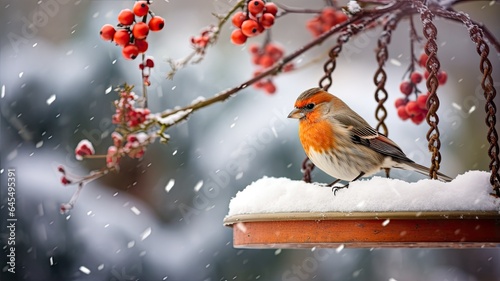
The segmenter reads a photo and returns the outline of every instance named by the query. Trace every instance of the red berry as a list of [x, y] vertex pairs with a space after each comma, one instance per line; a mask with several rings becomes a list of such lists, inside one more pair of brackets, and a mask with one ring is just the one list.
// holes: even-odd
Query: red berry
[[115, 32], [113, 39], [117, 45], [124, 46], [128, 44], [130, 40], [130, 35], [128, 31], [123, 29]]
[[143, 22], [138, 22], [133, 26], [132, 31], [133, 36], [137, 39], [145, 39], [147, 36], [149, 32], [149, 28], [147, 24]]
[[257, 35], [259, 32], [259, 25], [256, 21], [252, 19], [247, 19], [249, 20], [246, 20], [242, 23], [241, 30], [244, 35], [248, 37], [252, 37]]
[[265, 51], [276, 61], [280, 59], [283, 55], [283, 51], [282, 48], [275, 44], [271, 43], [270, 43], [265, 46]]
[[118, 19], [119, 23], [123, 25], [128, 25], [126, 26], [133, 24], [135, 17], [134, 13], [129, 9], [123, 9], [118, 15]]
[[247, 19], [246, 15], [242, 11], [235, 13], [232, 18], [232, 22], [235, 27], [240, 28], [241, 28], [242, 23]]
[[259, 62], [262, 56], [259, 54], [257, 54], [253, 56], [252, 59], [252, 63], [256, 65], [259, 65]]
[[421, 73], [416, 71], [415, 71], [413, 72], [412, 72], [410, 76], [410, 80], [411, 80], [413, 84], [417, 84], [421, 82], [423, 78]]
[[253, 44], [249, 46], [249, 49], [250, 53], [255, 55], [259, 53], [260, 49], [258, 45], [257, 44]]
[[136, 58], [138, 56], [139, 52], [138, 47], [132, 44], [129, 44], [125, 46], [122, 51], [122, 55], [127, 59], [132, 60]]
[[236, 45], [241, 45], [245, 43], [247, 39], [247, 36], [244, 35], [241, 29], [235, 29], [231, 34], [231, 42]]
[[440, 85], [444, 85], [446, 83], [447, 79], [447, 73], [444, 71], [440, 71], [439, 73], [438, 71], [437, 77], [439, 84]]
[[289, 64], [284, 65], [282, 69], [283, 72], [288, 72], [294, 70], [294, 65], [293, 63], [289, 63]]
[[100, 35], [103, 40], [108, 41], [112, 41], [114, 37], [116, 31], [114, 27], [113, 26], [109, 24], [104, 24], [106, 25], [103, 25], [100, 31]]
[[322, 22], [330, 27], [331, 27], [335, 25], [337, 21], [336, 16], [336, 10], [332, 7], [325, 7], [321, 12], [319, 18]]
[[158, 16], [155, 16], [151, 18], [148, 24], [149, 29], [152, 31], [158, 31], [162, 30], [165, 24], [165, 22], [163, 18]]
[[268, 82], [263, 85], [264, 90], [269, 94], [274, 94], [276, 91], [276, 87], [273, 82], [269, 80]]
[[148, 47], [148, 42], [145, 40], [136, 39], [134, 43], [134, 45], [136, 45], [138, 49], [139, 53], [145, 53], [147, 51]]
[[137, 1], [134, 5], [133, 10], [134, 14], [139, 17], [146, 16], [149, 10], [149, 6], [147, 2], [148, 1]]
[[272, 14], [268, 13], [264, 13], [260, 18], [260, 22], [262, 26], [266, 29], [269, 29], [274, 23], [275, 18]]
[[409, 117], [410, 119], [410, 117], [406, 111], [406, 106], [402, 105], [397, 108], [397, 113], [399, 117], [403, 120], [407, 120]]
[[421, 67], [425, 67], [426, 65], [426, 63], [428, 59], [428, 55], [424, 53], [422, 53], [419, 59], [419, 64]]
[[254, 16], [260, 13], [264, 10], [264, 2], [261, 0], [253, 0], [248, 3], [248, 11]]
[[264, 11], [265, 13], [269, 13], [273, 15], [274, 16], [276, 16], [278, 9], [278, 7], [273, 3], [269, 2], [265, 4], [265, 8]]
[[153, 68], [154, 66], [154, 59], [153, 61], [152, 57], [149, 57], [147, 58], [145, 63], [147, 67]]
[[411, 121], [417, 125], [421, 123], [425, 119], [426, 115], [427, 114], [421, 113], [416, 115], [415, 115], [411, 117]]
[[427, 109], [427, 101], [429, 97], [429, 96], [428, 92], [427, 94], [423, 94], [419, 95], [417, 99], [417, 103], [420, 109], [425, 110]]
[[410, 81], [402, 81], [400, 85], [400, 91], [405, 95], [410, 95], [413, 89], [413, 86]]
[[64, 186], [65, 185], [71, 184], [71, 180], [70, 180], [64, 176], [61, 178], [61, 182]]
[[337, 11], [335, 14], [336, 19], [336, 23], [339, 24], [348, 20], [348, 16], [344, 13], [341, 11]]
[[417, 102], [415, 101], [410, 101], [406, 104], [405, 108], [408, 115], [413, 116], [417, 115], [421, 113], [421, 110]]
[[322, 24], [320, 20], [316, 18], [314, 18], [308, 21], [307, 20], [306, 26], [308, 30], [312, 33], [314, 37], [317, 37], [323, 33], [323, 29]]
[[395, 107], [398, 108], [401, 106], [402, 106], [406, 105], [407, 101], [405, 98], [397, 98], [395, 101]]
[[263, 55], [259, 60], [259, 65], [260, 65], [265, 68], [272, 66], [274, 63], [274, 61], [270, 55]]

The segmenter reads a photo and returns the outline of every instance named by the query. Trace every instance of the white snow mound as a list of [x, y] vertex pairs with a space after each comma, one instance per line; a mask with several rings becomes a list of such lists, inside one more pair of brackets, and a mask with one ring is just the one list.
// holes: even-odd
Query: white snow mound
[[300, 181], [283, 178], [264, 177], [246, 187], [243, 191], [239, 191], [230, 203], [228, 216], [245, 214], [300, 212], [373, 212], [396, 211], [496, 211], [500, 212], [500, 199], [494, 197], [490, 194], [493, 190], [489, 182], [490, 173], [482, 171], [470, 171], [458, 176], [452, 182], [446, 183], [435, 180], [425, 179], [413, 183], [409, 183], [401, 180], [378, 177], [352, 182], [347, 189], [340, 189], [334, 197], [331, 187], [310, 184]]

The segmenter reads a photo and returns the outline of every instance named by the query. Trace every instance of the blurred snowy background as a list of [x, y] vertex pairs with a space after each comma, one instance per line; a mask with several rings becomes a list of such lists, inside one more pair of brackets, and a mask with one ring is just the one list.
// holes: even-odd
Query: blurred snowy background
[[[119, 174], [111, 174], [84, 187], [74, 210], [68, 215], [59, 214], [59, 204], [68, 201], [75, 187], [62, 186], [56, 167], [62, 163], [69, 171], [83, 175], [105, 164], [99, 160], [75, 161], [74, 147], [83, 137], [92, 141], [98, 153], [104, 153], [111, 142], [114, 91], [105, 95], [106, 88], [124, 83], [140, 84], [138, 62], [124, 61], [118, 47], [99, 38], [99, 28], [106, 23], [115, 24], [118, 11], [133, 6], [133, 1], [103, 1], [59, 0], [24, 1], [2, 0], [0, 7], [0, 31], [2, 35], [0, 52], [1, 172], [2, 246], [6, 241], [6, 169], [15, 168], [17, 176], [16, 276], [6, 272], [6, 246], [1, 254], [2, 280], [400, 280], [500, 280], [500, 249], [379, 249], [257, 250], [233, 249], [231, 229], [221, 225], [231, 198], [251, 182], [265, 176], [301, 178], [300, 167], [304, 154], [297, 137], [297, 121], [285, 119], [297, 96], [304, 90], [317, 85], [327, 48], [335, 42], [332, 38], [295, 62], [300, 70], [276, 78], [278, 93], [269, 96], [250, 87], [228, 101], [199, 111], [189, 121], [170, 130], [171, 143], [151, 145], [142, 161], [123, 161]], [[245, 81], [254, 73], [247, 49], [229, 42], [230, 26], [225, 26], [218, 46], [210, 49], [203, 63], [178, 71], [173, 81], [164, 78], [169, 68], [166, 59], [183, 57], [190, 52], [190, 38], [216, 19], [210, 14], [226, 12], [235, 1], [157, 0], [152, 8], [166, 19], [166, 29], [149, 36], [150, 50], [156, 61], [149, 93], [152, 113], [187, 103], [200, 96], [207, 97]], [[471, 169], [486, 170], [488, 165], [484, 105], [481, 91], [478, 55], [463, 26], [437, 19], [440, 66], [449, 73], [448, 83], [438, 89], [441, 99], [442, 171], [452, 177]], [[339, 59], [331, 92], [342, 98], [374, 126], [373, 74], [376, 68], [374, 51], [378, 31], [352, 39]], [[427, 166], [430, 158], [425, 138], [426, 124], [418, 126], [398, 119], [392, 103], [399, 95], [399, 83], [408, 63], [408, 21], [403, 21], [393, 36], [389, 51], [392, 62], [388, 63], [389, 117], [387, 122], [390, 135], [412, 159]], [[308, 15], [291, 15], [278, 20], [273, 29], [273, 38], [290, 53], [312, 38], [304, 26]], [[500, 39], [500, 3], [493, 1], [475, 1], [457, 6], [485, 24]], [[495, 85], [499, 88], [500, 56], [491, 48]], [[291, 6], [322, 7], [323, 0], [285, 2]], [[412, 181], [422, 177], [404, 172], [392, 172], [394, 177]], [[313, 173], [315, 181], [330, 182], [330, 178], [318, 170]], [[262, 36], [249, 41], [261, 42]], [[321, 64], [309, 64], [317, 58]]]

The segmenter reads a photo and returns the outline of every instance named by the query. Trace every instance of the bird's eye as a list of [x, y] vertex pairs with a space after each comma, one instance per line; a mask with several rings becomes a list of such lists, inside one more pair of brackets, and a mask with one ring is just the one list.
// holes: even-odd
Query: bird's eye
[[315, 104], [314, 103], [310, 103], [305, 106], [305, 107], [310, 110], [314, 108]]

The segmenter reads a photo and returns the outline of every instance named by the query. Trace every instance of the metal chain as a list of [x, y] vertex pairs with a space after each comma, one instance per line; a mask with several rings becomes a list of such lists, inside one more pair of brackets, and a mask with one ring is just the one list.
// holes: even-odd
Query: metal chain
[[500, 181], [499, 140], [496, 128], [496, 113], [497, 111], [494, 99], [496, 95], [496, 90], [494, 86], [494, 82], [492, 76], [492, 64], [488, 58], [489, 52], [489, 47], [484, 40], [484, 33], [482, 29], [470, 19], [467, 15], [462, 12], [452, 12], [441, 9], [437, 11], [440, 16], [460, 21], [464, 24], [469, 31], [470, 38], [476, 45], [477, 52], [480, 56], [480, 70], [483, 76], [481, 82], [481, 86], [484, 92], [484, 96], [486, 100], [485, 105], [485, 111], [486, 113], [485, 122], [488, 127], [487, 138], [490, 146], [488, 150], [488, 154], [490, 158], [489, 168], [491, 172], [490, 183], [497, 197], [500, 197]]
[[302, 167], [303, 177], [302, 179], [304, 182], [311, 183], [312, 180], [311, 173], [315, 166], [310, 160], [307, 156], [302, 163]]
[[385, 123], [385, 119], [387, 118], [387, 111], [384, 104], [388, 98], [388, 93], [385, 88], [385, 84], [387, 79], [387, 75], [384, 69], [384, 65], [388, 58], [388, 50], [387, 46], [390, 44], [392, 32], [395, 30], [399, 18], [392, 14], [384, 26], [383, 31], [381, 35], [378, 40], [377, 47], [376, 57], [378, 64], [378, 68], [374, 75], [374, 82], [377, 87], [375, 94], [375, 99], [377, 102], [377, 106], [375, 112], [375, 116], [378, 122], [376, 129], [378, 131], [382, 130], [384, 135], [388, 137], [388, 129]]
[[439, 118], [437, 113], [440, 103], [437, 94], [438, 83], [437, 74], [439, 70], [440, 63], [437, 57], [437, 53], [438, 47], [436, 42], [437, 34], [437, 29], [432, 21], [434, 16], [427, 6], [417, 0], [415, 3], [420, 14], [423, 27], [423, 33], [427, 41], [424, 50], [428, 57], [426, 64], [426, 69], [429, 74], [426, 84], [429, 95], [427, 102], [427, 106], [429, 109], [426, 120], [430, 127], [426, 135], [428, 142], [428, 149], [432, 154], [429, 174], [432, 179], [437, 179], [437, 173], [439, 169], [441, 160], [441, 155], [439, 150], [441, 146], [439, 129], [438, 128]]
[[486, 116], [485, 118], [485, 122], [488, 127], [487, 138], [490, 146], [488, 150], [488, 154], [490, 158], [489, 168], [491, 172], [490, 182], [495, 192], [497, 197], [500, 197], [500, 179], [499, 168], [500, 164], [499, 159], [499, 145], [498, 134], [495, 127], [496, 125], [496, 114], [497, 110], [494, 100], [496, 93], [492, 76], [492, 64], [488, 58], [489, 52], [489, 48], [483, 38], [484, 38], [482, 30], [476, 25], [471, 23], [470, 20], [464, 22], [469, 30], [469, 32], [471, 39], [476, 45], [477, 52], [480, 56], [480, 70], [483, 75], [481, 82], [481, 86], [484, 92], [484, 96], [486, 100], [485, 107]]
[[324, 72], [324, 76], [319, 80], [319, 87], [327, 91], [332, 84], [332, 74], [336, 67], [336, 60], [339, 54], [342, 50], [343, 44], [349, 41], [352, 36], [357, 34], [365, 28], [367, 22], [375, 20], [371, 17], [367, 19], [365, 19], [363, 23], [349, 25], [342, 33], [338, 36], [336, 45], [332, 47], [328, 54], [329, 58], [325, 63], [323, 67]]

